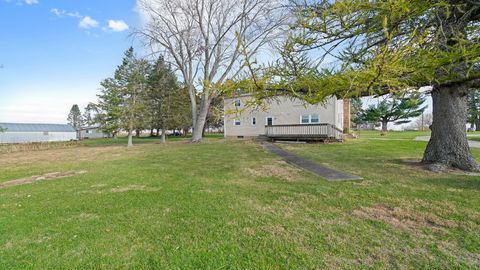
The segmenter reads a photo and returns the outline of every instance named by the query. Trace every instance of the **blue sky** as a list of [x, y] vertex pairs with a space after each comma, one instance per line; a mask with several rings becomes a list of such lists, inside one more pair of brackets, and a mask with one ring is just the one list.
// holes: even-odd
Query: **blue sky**
[[135, 10], [135, 0], [0, 0], [0, 122], [37, 122], [64, 123], [71, 106], [76, 102], [83, 108], [89, 101], [96, 101], [100, 81], [112, 75], [116, 67], [121, 61], [123, 53], [129, 46], [135, 45], [133, 39], [128, 36], [138, 26], [141, 20]]

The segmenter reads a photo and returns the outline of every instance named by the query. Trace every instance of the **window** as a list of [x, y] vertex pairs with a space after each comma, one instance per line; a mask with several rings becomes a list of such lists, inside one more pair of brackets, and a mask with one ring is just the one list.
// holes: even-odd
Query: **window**
[[234, 120], [234, 125], [238, 126], [242, 124], [241, 123], [240, 118], [239, 120], [238, 118]]
[[303, 124], [307, 124], [310, 123], [310, 115], [302, 115], [301, 119], [301, 123]]
[[273, 117], [267, 117], [266, 120], [266, 125], [268, 126], [272, 126], [273, 124]]
[[252, 120], [252, 125], [256, 125], [256, 117], [253, 117]]
[[239, 99], [236, 99], [235, 101], [235, 105], [236, 107], [240, 107], [241, 105], [241, 103]]
[[320, 123], [320, 119], [319, 114], [310, 114], [306, 115], [302, 115], [300, 120], [301, 124], [316, 124]]
[[48, 133], [50, 132], [46, 131], [42, 133], [44, 134], [42, 135], [48, 136], [50, 134]]

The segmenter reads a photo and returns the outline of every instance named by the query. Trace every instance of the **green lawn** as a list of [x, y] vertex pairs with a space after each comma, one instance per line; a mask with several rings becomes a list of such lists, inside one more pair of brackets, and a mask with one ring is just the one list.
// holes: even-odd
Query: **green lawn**
[[[363, 176], [366, 180], [351, 182], [328, 182], [283, 163], [253, 142], [211, 139], [201, 144], [190, 144], [185, 141], [173, 141], [166, 145], [145, 142], [130, 149], [118, 145], [104, 146], [108, 141], [93, 143], [98, 147], [82, 147], [0, 155], [0, 182], [58, 171], [87, 171], [77, 176], [0, 189], [0, 269], [369, 269], [373, 268], [456, 269], [478, 268], [480, 264], [480, 177], [429, 173], [401, 161], [420, 159], [426, 143], [409, 140], [374, 140], [378, 135], [372, 135], [340, 144], [282, 145], [287, 149], [332, 167]], [[475, 157], [480, 158], [480, 151], [474, 150]], [[402, 138], [411, 137], [403, 133]]]

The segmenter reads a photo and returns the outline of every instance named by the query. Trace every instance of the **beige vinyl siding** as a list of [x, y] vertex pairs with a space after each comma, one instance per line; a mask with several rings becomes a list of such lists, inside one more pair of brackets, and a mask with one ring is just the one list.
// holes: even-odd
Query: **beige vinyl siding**
[[[273, 125], [292, 124], [301, 124], [302, 115], [319, 115], [319, 123], [329, 123], [341, 128], [343, 124], [343, 112], [342, 108], [343, 104], [341, 100], [338, 100], [334, 97], [327, 99], [325, 103], [313, 105], [307, 104], [297, 99], [293, 99], [284, 97], [278, 97], [272, 100], [266, 101], [261, 107], [246, 107], [245, 104], [252, 98], [249, 96], [243, 96], [236, 98], [231, 98], [225, 99], [225, 108], [226, 114], [224, 118], [225, 128], [225, 137], [239, 137], [237, 136], [251, 137], [264, 134], [267, 117], [273, 117]], [[236, 99], [240, 101], [240, 106], [235, 106]], [[235, 119], [240, 120], [240, 125], [235, 125]], [[256, 124], [254, 125], [252, 119], [256, 117]]]

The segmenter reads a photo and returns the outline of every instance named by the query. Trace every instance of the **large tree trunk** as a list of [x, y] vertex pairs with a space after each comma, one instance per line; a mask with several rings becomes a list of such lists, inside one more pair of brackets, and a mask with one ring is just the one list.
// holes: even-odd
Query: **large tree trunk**
[[[478, 117], [475, 121], [475, 129], [476, 131], [480, 131], [480, 120]], [[472, 127], [473, 129], [473, 124]]]
[[388, 121], [382, 121], [382, 132], [388, 132]]
[[130, 129], [128, 132], [128, 143], [127, 147], [132, 147], [133, 145], [133, 131]]
[[467, 90], [459, 87], [435, 87], [432, 92], [433, 106], [433, 123], [431, 127], [432, 131], [431, 138], [426, 148], [422, 162], [430, 169], [436, 171], [440, 171], [452, 167], [467, 171], [480, 171], [480, 167], [472, 156], [466, 135], [466, 129], [467, 109], [466, 96]]
[[202, 140], [203, 136], [203, 132], [206, 122], [206, 120], [208, 113], [210, 105], [210, 98], [203, 96], [202, 101], [200, 108], [200, 110], [193, 129], [192, 140], [192, 142], [199, 142]]
[[193, 86], [189, 86], [189, 88], [188, 90], [191, 104], [192, 116], [192, 124], [193, 128], [195, 128], [197, 121], [197, 113], [198, 115], [197, 106], [197, 97], [195, 89]]
[[164, 128], [162, 128], [161, 142], [164, 144], [166, 143], [166, 129]]

